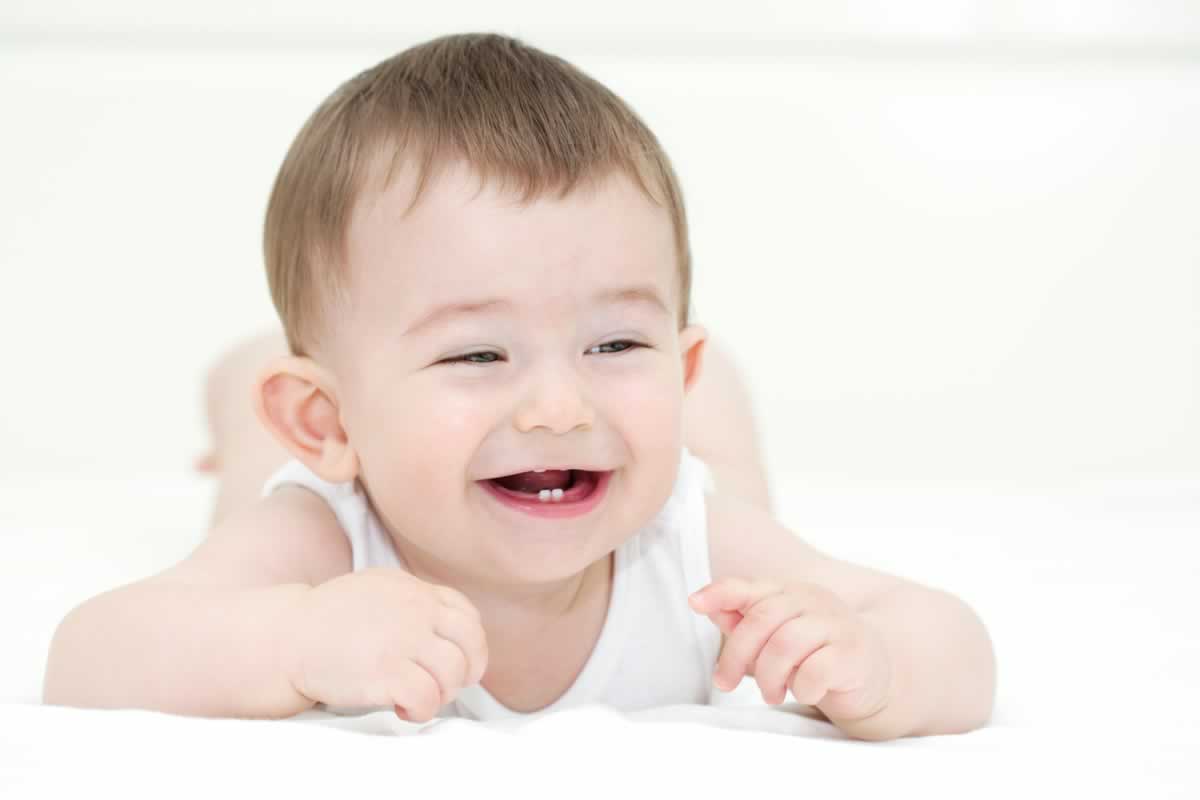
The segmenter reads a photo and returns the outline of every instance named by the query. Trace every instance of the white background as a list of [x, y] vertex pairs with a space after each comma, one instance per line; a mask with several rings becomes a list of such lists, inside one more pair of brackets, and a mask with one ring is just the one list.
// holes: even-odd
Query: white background
[[771, 467], [818, 485], [893, 483], [1071, 484], [1083, 480], [1200, 478], [1200, 4], [1189, 2], [742, 2], [731, 19], [729, 4], [602, 3], [584, 11], [549, 2], [403, 4], [378, 2], [184, 3], [11, 1], [0, 7], [0, 454], [0, 480], [54, 473], [179, 473], [205, 445], [200, 389], [204, 370], [225, 347], [275, 322], [261, 263], [260, 228], [269, 186], [291, 139], [312, 108], [342, 80], [405, 47], [446, 32], [485, 30], [505, 33], [571, 60], [621, 94], [660, 136], [681, 176], [692, 225], [697, 316], [733, 352], [752, 386]]
[[[919, 785], [929, 797], [1000, 796], [1051, 786], [1115, 796], [1194, 797], [1200, 643], [1194, 620], [1200, 475], [1200, 4], [1194, 0], [999, 0], [659, 2], [321, 2], [8, 0], [0, 5], [0, 535], [0, 706], [0, 795], [60, 796], [63, 782], [179, 794], [179, 775], [231, 785], [345, 786], [347, 780], [439, 786], [453, 765], [473, 764], [460, 778], [494, 781], [493, 763], [525, 776], [556, 776], [600, 747], [621, 762], [620, 781], [644, 771], [731, 793], [801, 777], [808, 789]], [[977, 733], [866, 747], [811, 738], [804, 749], [765, 733], [623, 728], [602, 717], [559, 715], [525, 757], [484, 737], [437, 742], [403, 762], [384, 736], [334, 738], [322, 729], [11, 704], [37, 703], [50, 635], [67, 611], [90, 596], [156, 572], [186, 555], [203, 534], [212, 485], [188, 471], [205, 444], [201, 399], [203, 371], [229, 345], [276, 323], [263, 276], [259, 238], [268, 189], [289, 142], [313, 107], [347, 77], [408, 46], [451, 31], [505, 32], [575, 62], [622, 94], [663, 140], [683, 181], [692, 227], [698, 316], [735, 355], [754, 391], [781, 518], [822, 551], [955, 593], [979, 612], [997, 649], [999, 682], [993, 723]]]

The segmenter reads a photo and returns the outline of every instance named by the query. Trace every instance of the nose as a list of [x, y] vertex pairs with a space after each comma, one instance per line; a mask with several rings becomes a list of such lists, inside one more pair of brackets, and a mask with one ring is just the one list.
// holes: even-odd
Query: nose
[[575, 370], [565, 368], [547, 368], [534, 375], [515, 416], [515, 425], [521, 433], [530, 432], [540, 427], [560, 436], [577, 428], [589, 428], [594, 424], [595, 411]]

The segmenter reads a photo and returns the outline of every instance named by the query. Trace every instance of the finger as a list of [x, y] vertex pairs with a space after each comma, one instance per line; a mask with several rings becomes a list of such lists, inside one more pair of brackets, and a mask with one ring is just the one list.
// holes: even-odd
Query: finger
[[826, 695], [835, 679], [838, 662], [838, 650], [828, 644], [820, 648], [801, 663], [790, 683], [791, 691], [797, 702], [812, 706], [818, 705]]
[[767, 704], [780, 704], [786, 699], [789, 681], [799, 665], [813, 653], [828, 642], [828, 628], [818, 617], [811, 615], [790, 618], [776, 630], [763, 647], [754, 666], [754, 677]]
[[443, 604], [460, 610], [471, 616], [477, 621], [481, 620], [480, 613], [473, 603], [460, 591], [444, 585], [435, 585], [435, 594]]
[[689, 604], [697, 612], [708, 614], [721, 610], [730, 611], [743, 611], [767, 594], [779, 592], [781, 588], [774, 584], [735, 578], [722, 578], [708, 585], [689, 596]]
[[428, 670], [414, 662], [406, 660], [397, 669], [397, 673], [391, 688], [392, 703], [396, 714], [402, 719], [414, 722], [425, 722], [433, 718], [441, 706], [441, 688], [436, 679]]
[[479, 682], [486, 671], [488, 660], [488, 649], [484, 631], [478, 619], [459, 609], [447, 607], [442, 613], [438, 614], [434, 627], [434, 634], [451, 642], [459, 648], [467, 664], [467, 669], [462, 685], [469, 686]]
[[779, 593], [766, 596], [747, 609], [741, 621], [728, 636], [725, 646], [718, 661], [714, 676], [716, 685], [726, 691], [737, 685], [757, 658], [764, 645], [777, 628], [790, 618], [802, 614], [803, 608], [797, 597], [784, 593]]
[[468, 674], [468, 666], [464, 654], [459, 646], [450, 640], [434, 635], [429, 638], [412, 658], [413, 662], [425, 669], [435, 678], [441, 690], [440, 706], [452, 702], [462, 687]]
[[733, 630], [742, 620], [743, 616], [740, 612], [734, 611], [718, 611], [707, 615], [708, 617], [725, 636], [729, 635]]

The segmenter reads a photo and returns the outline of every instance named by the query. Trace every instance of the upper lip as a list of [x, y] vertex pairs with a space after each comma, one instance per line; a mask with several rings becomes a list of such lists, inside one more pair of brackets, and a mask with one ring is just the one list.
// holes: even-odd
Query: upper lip
[[606, 467], [583, 465], [568, 465], [564, 466], [556, 465], [539, 465], [533, 466], [523, 467], [500, 473], [483, 480], [490, 480], [505, 477], [525, 472], [544, 471], [551, 470], [575, 470], [591, 472], [606, 472], [610, 469]]

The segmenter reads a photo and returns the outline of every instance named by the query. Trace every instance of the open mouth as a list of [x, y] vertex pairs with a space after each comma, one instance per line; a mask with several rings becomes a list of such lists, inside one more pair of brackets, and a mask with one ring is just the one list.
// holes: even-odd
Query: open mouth
[[547, 470], [540, 472], [526, 472], [485, 480], [478, 482], [491, 494], [507, 506], [539, 516], [563, 517], [586, 513], [596, 506], [603, 496], [612, 475], [611, 471], [600, 472], [576, 469], [561, 470]]
[[541, 502], [576, 502], [586, 498], [596, 487], [598, 473], [575, 469], [549, 470], [537, 472], [524, 472], [492, 479], [490, 482], [500, 491], [512, 494], [515, 497], [526, 499], [533, 498]]

